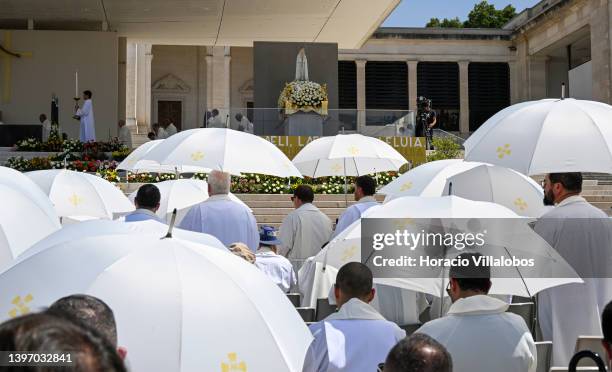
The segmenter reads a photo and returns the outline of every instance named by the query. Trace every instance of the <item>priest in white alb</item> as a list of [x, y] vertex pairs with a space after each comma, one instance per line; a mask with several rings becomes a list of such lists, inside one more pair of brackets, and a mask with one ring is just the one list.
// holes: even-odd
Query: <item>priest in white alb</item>
[[582, 175], [578, 173], [552, 173], [545, 176], [544, 184], [545, 204], [555, 204], [555, 208], [541, 217], [534, 226], [534, 230], [548, 242], [575, 270], [583, 280], [584, 284], [568, 284], [548, 289], [538, 294], [538, 318], [544, 341], [553, 341], [553, 366], [567, 366], [573, 354], [577, 337], [581, 335], [594, 336], [601, 336], [600, 316], [605, 306], [612, 298], [612, 287], [611, 283], [612, 273], [612, 230], [611, 221], [603, 211], [591, 205], [579, 195], [582, 189]]
[[209, 198], [203, 202], [192, 207], [178, 226], [183, 229], [210, 234], [214, 236], [227, 246], [233, 243], [245, 243], [254, 254], [257, 250], [259, 245], [259, 233], [254, 215], [247, 206], [230, 199], [228, 195], [230, 191], [230, 174], [214, 170], [208, 175], [208, 190]]
[[301, 265], [306, 258], [313, 256], [320, 251], [323, 246], [330, 240], [332, 232], [332, 224], [329, 218], [314, 205], [312, 204], [314, 199], [314, 193], [311, 187], [307, 185], [300, 185], [294, 190], [294, 194], [291, 198], [295, 210], [289, 213], [283, 220], [279, 233], [282, 245], [279, 253], [288, 258], [298, 270]]
[[92, 99], [92, 92], [88, 90], [83, 92], [83, 97], [84, 101], [82, 107], [77, 109], [75, 116], [80, 120], [80, 141], [84, 143], [91, 141], [95, 141], [95, 125], [93, 108]]
[[427, 322], [415, 332], [430, 336], [444, 346], [452, 356], [453, 372], [493, 371], [498, 372], [535, 372], [537, 367], [537, 354], [535, 342], [523, 318], [507, 311], [509, 304], [503, 301], [487, 295], [491, 286], [490, 268], [486, 266], [475, 266], [474, 259], [480, 253], [462, 253], [459, 258], [467, 259], [470, 264], [465, 266], [452, 266], [449, 271], [450, 280], [446, 290], [453, 303], [446, 316]]
[[131, 132], [127, 126], [125, 120], [122, 119], [118, 121], [118, 142], [131, 149], [132, 147], [132, 139]]
[[375, 293], [373, 286], [373, 275], [368, 267], [359, 262], [351, 262], [341, 267], [338, 272], [334, 292], [339, 310], [323, 320], [310, 326], [314, 339], [306, 355], [303, 372], [338, 372], [377, 371], [378, 364], [384, 362], [389, 352], [395, 344], [405, 337], [407, 333], [392, 322], [388, 321], [368, 304], [373, 300]]
[[335, 237], [354, 222], [360, 219], [363, 213], [371, 207], [378, 205], [378, 203], [374, 197], [376, 190], [376, 183], [375, 179], [368, 175], [363, 175], [355, 179], [355, 186], [354, 197], [357, 202], [346, 209], [339, 218], [333, 236]]

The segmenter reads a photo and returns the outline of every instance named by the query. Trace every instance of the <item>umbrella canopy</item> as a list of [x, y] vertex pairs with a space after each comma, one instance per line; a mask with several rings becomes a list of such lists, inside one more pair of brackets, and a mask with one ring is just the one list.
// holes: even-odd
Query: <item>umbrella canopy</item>
[[[209, 197], [206, 181], [191, 179], [177, 179], [156, 183], [161, 195], [160, 207], [156, 213], [158, 217], [169, 223], [174, 209], [177, 209], [176, 225], [180, 223], [191, 207], [205, 201]], [[228, 193], [230, 199], [246, 206], [246, 204], [232, 193]], [[130, 194], [128, 198], [133, 202], [138, 191], [136, 190]]]
[[2, 183], [0, 181], [0, 195], [2, 195], [2, 206], [4, 209], [0, 214], [0, 270], [1, 270], [11, 265], [14, 259], [34, 244], [48, 235], [56, 231], [61, 227], [57, 215], [53, 216], [49, 216], [50, 212], [46, 208], [34, 200], [30, 194]]
[[201, 128], [182, 131], [166, 139], [160, 144], [151, 149], [142, 159], [156, 162], [162, 165], [198, 167], [202, 169], [213, 170], [219, 170], [233, 174], [254, 173], [285, 177], [301, 177], [300, 173], [282, 151], [270, 142], [260, 137], [248, 133], [222, 128]]
[[133, 211], [134, 207], [120, 189], [102, 178], [90, 174], [66, 170], [41, 170], [25, 173], [29, 178], [35, 182], [52, 201], [59, 216], [85, 216], [112, 219], [114, 214], [124, 214]]
[[22, 172], [6, 167], [0, 166], [0, 183], [16, 189], [25, 194], [35, 203], [52, 219], [59, 220], [58, 216], [49, 197], [41, 190], [41, 188]]
[[468, 162], [457, 159], [430, 162], [416, 167], [405, 173], [381, 189], [378, 193], [386, 195], [385, 202], [403, 196], [442, 196], [452, 194], [466, 199], [496, 203], [504, 206], [521, 216], [534, 217], [539, 217], [544, 211], [542, 187], [529, 177], [508, 168], [477, 162]]
[[164, 165], [161, 165], [155, 161], [147, 160], [142, 160], [146, 154], [147, 154], [164, 140], [160, 139], [147, 142], [141, 145], [129, 154], [123, 161], [118, 164], [117, 169], [124, 170], [134, 173], [145, 172], [166, 172], [170, 173], [179, 172], [208, 172], [209, 169], [198, 167]]
[[[468, 200], [455, 196], [444, 197], [403, 197], [395, 199], [381, 206], [368, 209], [361, 218], [435, 219], [456, 219], [448, 223], [459, 222], [452, 227], [467, 228], [460, 225], [470, 219], [478, 219], [482, 222], [488, 221], [486, 227], [491, 237], [486, 243], [495, 243], [493, 247], [489, 244], [478, 251], [483, 254], [523, 255], [527, 254], [543, 261], [546, 265], [537, 266], [529, 270], [518, 267], [517, 277], [495, 277], [496, 268], [492, 268], [493, 282], [490, 294], [505, 294], [529, 297], [547, 288], [569, 283], [581, 282], [574, 270], [562, 259], [560, 255], [527, 225], [528, 219], [522, 219], [512, 211], [498, 204]], [[348, 262], [361, 260], [361, 224], [362, 220], [358, 220], [335, 238], [315, 257], [315, 261], [338, 268]], [[431, 272], [419, 269], [428, 276], [421, 278], [404, 277], [375, 279], [379, 283], [427, 293], [438, 296], [446, 282], [442, 280], [444, 273], [434, 267]], [[508, 219], [514, 219], [513, 229], [504, 232], [508, 223]], [[552, 279], [551, 272], [555, 273], [558, 279]]]
[[376, 138], [355, 134], [344, 135], [340, 134], [335, 136], [318, 138], [305, 146], [293, 159], [293, 163], [303, 175], [315, 178], [327, 176], [357, 176], [386, 171], [396, 171], [407, 162], [405, 158], [388, 144]]
[[612, 106], [598, 102], [570, 99], [544, 99], [544, 100], [525, 102], [511, 106], [497, 113], [483, 124], [477, 131], [472, 134], [464, 144], [465, 150], [465, 160], [486, 162], [510, 168], [527, 175], [541, 174], [555, 172], [593, 172], [612, 173]]
[[132, 235], [109, 235], [75, 239], [50, 247], [22, 261], [0, 275], [0, 293], [6, 294], [6, 299], [0, 302], [0, 320], [43, 308], [64, 296], [76, 293], [86, 293], [102, 299], [113, 309], [117, 323], [119, 344], [128, 348], [131, 367], [136, 371], [175, 371], [179, 372], [233, 370], [238, 366], [244, 371], [301, 371], [304, 358], [312, 336], [291, 303], [272, 281], [254, 266], [235, 256], [203, 245], [177, 239], [160, 239], [157, 234], [136, 234]]

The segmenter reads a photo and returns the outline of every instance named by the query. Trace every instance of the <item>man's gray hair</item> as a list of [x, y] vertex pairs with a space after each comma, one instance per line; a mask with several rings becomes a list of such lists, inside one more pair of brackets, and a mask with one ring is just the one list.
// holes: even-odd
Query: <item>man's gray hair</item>
[[208, 178], [208, 183], [210, 187], [210, 195], [224, 194], [228, 194], [230, 191], [230, 187], [231, 177], [229, 173], [221, 172], [223, 171], [214, 170], [209, 173]]

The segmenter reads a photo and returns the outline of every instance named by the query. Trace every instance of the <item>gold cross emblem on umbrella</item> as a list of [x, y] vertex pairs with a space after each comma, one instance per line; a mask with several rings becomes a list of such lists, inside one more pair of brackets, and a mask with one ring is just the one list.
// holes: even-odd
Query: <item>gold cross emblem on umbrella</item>
[[410, 181], [408, 181], [401, 185], [400, 190], [401, 192], [410, 190], [413, 186], [413, 183]]
[[222, 362], [221, 365], [221, 371], [224, 372], [247, 372], [247, 366], [245, 362], [243, 361], [238, 362], [238, 358], [236, 353], [228, 353], [228, 361], [226, 362]]
[[497, 147], [497, 150], [496, 150], [498, 158], [501, 159], [505, 157], [507, 155], [511, 155], [511, 153], [510, 144], [505, 144], [502, 148], [502, 146]]
[[514, 205], [516, 206], [522, 211], [528, 208], [528, 204], [523, 199], [519, 197], [514, 201]]
[[76, 207], [83, 202], [83, 198], [79, 196], [75, 193], [74, 192], [68, 200], [74, 207]]
[[198, 161], [203, 159], [204, 157], [205, 156], [203, 152], [199, 151], [198, 151], [191, 154], [191, 159], [194, 161]]
[[21, 296], [16, 296], [10, 303], [16, 306], [8, 312], [9, 317], [13, 318], [19, 315], [27, 314], [30, 310], [27, 304], [33, 300], [33, 296], [30, 294], [28, 294], [22, 298]]

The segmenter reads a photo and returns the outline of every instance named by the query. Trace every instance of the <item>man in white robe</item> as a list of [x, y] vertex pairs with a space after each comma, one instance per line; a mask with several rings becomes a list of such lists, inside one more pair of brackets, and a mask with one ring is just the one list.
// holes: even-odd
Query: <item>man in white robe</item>
[[117, 138], [119, 142], [120, 143], [127, 147], [131, 149], [132, 147], [132, 137], [131, 132], [127, 126], [125, 120], [122, 119], [118, 121], [118, 136]]
[[138, 189], [134, 202], [136, 209], [135, 211], [125, 216], [125, 222], [136, 222], [148, 220], [153, 220], [164, 223], [156, 214], [157, 210], [159, 209], [161, 197], [159, 189], [154, 184], [145, 184]]
[[260, 247], [255, 256], [256, 258], [255, 265], [271, 279], [283, 292], [287, 293], [297, 286], [297, 277], [293, 266], [289, 260], [281, 255], [277, 254], [277, 248], [282, 242], [276, 237], [277, 231], [273, 226], [262, 226], [260, 230]]
[[152, 127], [155, 134], [156, 139], [164, 139], [168, 138], [168, 135], [163, 126], [157, 123], [154, 123]]
[[454, 372], [494, 371], [499, 372], [536, 372], [537, 356], [536, 347], [532, 336], [522, 317], [506, 311], [509, 305], [505, 302], [487, 295], [491, 285], [489, 267], [475, 266], [473, 259], [479, 253], [463, 253], [459, 257], [468, 259], [471, 265], [462, 267], [454, 266], [450, 268], [448, 293], [453, 303], [446, 316], [426, 323], [415, 332], [427, 334], [443, 345], [452, 356]]
[[83, 92], [83, 97], [84, 101], [82, 107], [77, 109], [76, 115], [80, 121], [80, 141], [84, 143], [91, 141], [95, 141], [95, 125], [93, 109], [92, 98], [92, 92], [88, 90]]
[[314, 199], [314, 194], [312, 188], [306, 185], [301, 185], [296, 188], [292, 197], [291, 197], [295, 210], [289, 213], [284, 219], [280, 229], [280, 239], [282, 243], [280, 254], [288, 258], [298, 270], [305, 259], [318, 253], [325, 244], [330, 240], [332, 232], [332, 224], [329, 218], [316, 207], [312, 203]]
[[253, 253], [257, 251], [259, 244], [259, 234], [255, 217], [249, 208], [245, 205], [232, 200], [228, 196], [230, 189], [230, 174], [214, 170], [208, 175], [208, 190], [209, 198], [203, 202], [191, 208], [181, 222], [179, 227], [187, 230], [206, 233], [214, 236], [227, 246], [238, 242], [246, 244]]
[[576, 271], [585, 282], [581, 284], [569, 284], [548, 289], [539, 293], [538, 312], [540, 328], [544, 340], [553, 341], [553, 366], [567, 366], [573, 353], [577, 337], [581, 335], [601, 336], [602, 332], [599, 318], [605, 305], [612, 297], [612, 287], [610, 282], [612, 265], [612, 236], [610, 220], [603, 211], [591, 205], [579, 195], [582, 188], [582, 175], [578, 173], [553, 173], [546, 176], [544, 182], [545, 204], [556, 204], [555, 208], [544, 215], [535, 223], [534, 230], [548, 242]]
[[343, 266], [338, 272], [334, 289], [336, 300], [339, 310], [323, 320], [310, 326], [314, 339], [307, 353], [304, 364], [303, 372], [352, 371], [356, 372], [367, 371], [376, 371], [379, 363], [383, 363], [387, 355], [394, 345], [406, 336], [405, 332], [395, 324], [384, 319], [369, 303], [374, 297], [376, 291], [372, 288], [373, 280], [372, 273], [368, 267], [358, 262], [352, 262]]
[[355, 186], [354, 197], [357, 202], [346, 209], [339, 218], [336, 227], [333, 237], [335, 237], [355, 221], [360, 219], [363, 213], [368, 209], [374, 206], [378, 205], [378, 203], [374, 197], [376, 190], [376, 181], [371, 176], [366, 175], [355, 178]]
[[254, 132], [254, 128], [253, 124], [249, 121], [247, 117], [246, 117], [240, 113], [239, 113], [235, 115], [235, 119], [236, 119], [238, 123], [237, 130], [239, 131], [243, 131], [247, 133], [253, 134]]
[[177, 133], [177, 129], [172, 120], [168, 119], [167, 118], [166, 123], [164, 129], [165, 129], [167, 136], [168, 137], [169, 137]]
[[51, 131], [51, 122], [50, 122], [45, 114], [40, 114], [39, 119], [41, 123], [42, 127], [42, 140], [43, 142], [47, 142], [49, 138]]
[[213, 109], [211, 113], [211, 118], [207, 121], [208, 128], [226, 128], [226, 124], [221, 118], [218, 110], [217, 109]]

